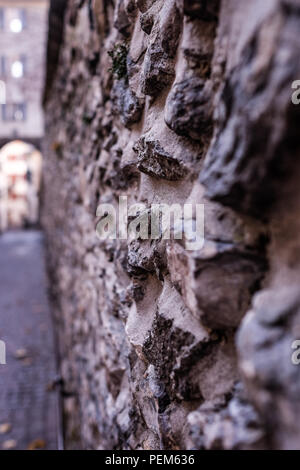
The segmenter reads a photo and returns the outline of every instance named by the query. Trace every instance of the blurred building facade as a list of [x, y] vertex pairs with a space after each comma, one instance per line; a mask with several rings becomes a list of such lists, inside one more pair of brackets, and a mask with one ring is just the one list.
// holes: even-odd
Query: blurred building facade
[[39, 217], [39, 204], [38, 199], [41, 177], [42, 158], [40, 152], [36, 150], [34, 146], [20, 141], [13, 141], [3, 147], [0, 152], [0, 232], [4, 231], [8, 228], [19, 228], [27, 225], [30, 226], [37, 224]]
[[18, 138], [38, 145], [44, 131], [43, 116], [41, 106], [41, 99], [44, 77], [44, 64], [47, 27], [48, 0], [0, 0], [0, 101], [1, 105], [0, 120], [0, 145]]
[[0, 232], [12, 227], [16, 228], [37, 223], [39, 210], [38, 195], [40, 185], [41, 163], [41, 155], [38, 151], [44, 131], [43, 113], [41, 104], [44, 81], [45, 58], [48, 12], [48, 0], [0, 0], [0, 151]]

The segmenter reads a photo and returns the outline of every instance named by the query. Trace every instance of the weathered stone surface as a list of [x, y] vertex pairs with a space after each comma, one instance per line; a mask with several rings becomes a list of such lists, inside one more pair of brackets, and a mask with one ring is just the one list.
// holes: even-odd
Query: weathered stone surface
[[206, 241], [204, 247], [192, 256], [188, 256], [183, 248], [174, 243], [168, 248], [168, 264], [172, 280], [182, 294], [187, 304], [195, 316], [199, 317], [205, 326], [216, 329], [237, 327], [248, 308], [252, 293], [257, 289], [265, 271], [265, 264], [263, 258], [236, 245], [227, 243]]
[[139, 99], [136, 95], [130, 88], [124, 78], [116, 83], [115, 91], [117, 102], [117, 108], [121, 116], [121, 120], [125, 126], [129, 126], [139, 121], [142, 113], [144, 104], [143, 99]]
[[[272, 442], [274, 448], [281, 447], [287, 449], [298, 449], [299, 431], [294, 419], [299, 412], [299, 404], [297, 398], [299, 394], [299, 367], [292, 363], [292, 345], [295, 338], [299, 336], [299, 295], [297, 286], [289, 286], [271, 290], [266, 290], [256, 295], [254, 299], [253, 310], [248, 313], [243, 323], [238, 336], [238, 345], [240, 352], [240, 366], [256, 405], [268, 424], [274, 427]], [[275, 408], [273, 394], [276, 394], [276, 404], [281, 405]]]
[[253, 31], [242, 50], [240, 59], [237, 65], [227, 72], [217, 109], [217, 124], [213, 142], [206, 158], [201, 180], [207, 188], [207, 195], [245, 212], [263, 216], [264, 211], [274, 199], [281, 180], [291, 168], [290, 148], [300, 148], [297, 136], [296, 123], [299, 119], [299, 109], [291, 103], [291, 85], [295, 77], [300, 74], [297, 58], [299, 54], [299, 44], [291, 38], [299, 25], [299, 16], [295, 10], [282, 6], [282, 8], [274, 8]]
[[174, 60], [179, 40], [179, 36], [181, 31], [182, 15], [177, 3], [172, 0], [166, 0], [158, 13], [149, 38], [149, 44], [145, 56], [143, 69], [142, 90], [147, 95], [155, 96], [167, 85], [171, 82], [175, 74], [174, 65]]
[[187, 175], [188, 170], [181, 161], [175, 158], [162, 148], [159, 141], [155, 141], [149, 140], [145, 137], [141, 137], [139, 141], [135, 144], [134, 149], [138, 156], [137, 167], [143, 172], [152, 176], [172, 181], [175, 181], [181, 179]]
[[217, 20], [218, 16], [218, 12], [220, 3], [220, 0], [184, 0], [184, 13], [189, 16], [192, 17], [200, 18], [206, 21]]
[[[299, 222], [299, 149], [297, 128], [300, 107], [291, 104], [291, 82], [299, 78], [299, 10], [297, 0], [238, 1], [128, 0], [112, 2], [71, 2], [66, 10], [65, 37], [53, 85], [46, 92], [46, 123], [43, 222], [47, 236], [49, 265], [59, 337], [67, 448], [104, 449], [208, 449], [299, 448], [299, 367], [291, 362], [292, 342], [299, 339], [299, 275], [300, 271]], [[117, 211], [119, 196], [127, 196], [129, 204], [144, 204], [141, 213], [150, 217], [150, 204], [204, 204], [204, 245], [194, 250], [187, 249], [186, 241], [191, 239], [196, 220], [193, 213], [185, 225], [182, 239], [142, 239], [98, 239], [95, 232], [97, 204], [110, 203]]]
[[149, 35], [150, 34], [154, 23], [154, 19], [152, 14], [147, 12], [145, 12], [145, 13], [141, 15], [140, 20], [141, 27], [144, 32]]
[[214, 403], [201, 405], [198, 410], [191, 413], [188, 418], [190, 429], [190, 434], [193, 448], [195, 446], [200, 449], [213, 450], [228, 449], [256, 449], [263, 448], [265, 444], [264, 440], [265, 436], [262, 430], [262, 423], [257, 413], [247, 400], [246, 395], [241, 384], [237, 383], [235, 386], [232, 394], [224, 400], [215, 400]]
[[174, 85], [170, 94], [166, 105], [165, 118], [166, 122], [170, 128], [178, 134], [187, 136], [197, 140], [201, 140], [204, 133], [211, 134], [212, 130], [212, 109], [211, 98], [212, 94], [209, 85], [206, 89], [204, 82], [196, 78], [191, 79], [187, 79]]
[[[127, 37], [130, 33], [129, 28], [130, 30], [131, 23], [130, 19], [128, 16], [128, 11], [126, 7], [127, 6], [125, 0], [117, 0], [116, 3], [115, 12], [114, 25], [117, 30], [122, 34]], [[130, 9], [130, 4], [132, 4], [132, 2], [130, 2], [129, 7], [129, 12], [132, 7]]]

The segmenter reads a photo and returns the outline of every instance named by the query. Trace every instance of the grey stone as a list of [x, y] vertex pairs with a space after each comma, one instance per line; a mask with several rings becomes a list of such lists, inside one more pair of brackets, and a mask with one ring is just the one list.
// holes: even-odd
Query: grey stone
[[172, 181], [176, 181], [182, 179], [188, 174], [188, 170], [182, 162], [175, 158], [163, 149], [158, 141], [149, 140], [145, 137], [141, 137], [134, 147], [134, 149], [138, 156], [137, 166], [140, 171], [155, 177]]
[[142, 98], [138, 98], [129, 86], [126, 79], [118, 80], [115, 86], [115, 92], [117, 103], [117, 108], [120, 114], [122, 122], [125, 126], [129, 126], [139, 121], [140, 120], [144, 105], [144, 101]]
[[206, 21], [217, 20], [218, 16], [218, 12], [220, 4], [220, 0], [184, 0], [184, 13], [188, 16], [195, 18], [199, 18]]
[[207, 87], [203, 80], [193, 77], [174, 84], [167, 100], [165, 114], [165, 120], [169, 127], [178, 134], [186, 136], [196, 140], [201, 140], [205, 137], [209, 140], [213, 130], [212, 119], [212, 94], [209, 85]]
[[[271, 23], [268, 18], [256, 29], [244, 48], [239, 65], [226, 77], [217, 111], [217, 122], [214, 139], [209, 150], [200, 179], [207, 189], [207, 195], [212, 198], [246, 213], [251, 213], [261, 217], [276, 197], [276, 190], [293, 166], [289, 156], [289, 146], [299, 148], [296, 125], [300, 108], [291, 104], [291, 85], [295, 77], [299, 75], [297, 58], [300, 50], [296, 42], [288, 42], [293, 28], [297, 28], [298, 16], [291, 12], [280, 11], [278, 20]], [[274, 53], [266, 49], [262, 39], [267, 33], [274, 48]]]
[[171, 82], [175, 75], [174, 66], [174, 59], [175, 57], [182, 25], [182, 16], [176, 2], [168, 0], [164, 4], [158, 16], [152, 29], [148, 47], [145, 56], [143, 69], [142, 90], [146, 95], [156, 96], [161, 90]]

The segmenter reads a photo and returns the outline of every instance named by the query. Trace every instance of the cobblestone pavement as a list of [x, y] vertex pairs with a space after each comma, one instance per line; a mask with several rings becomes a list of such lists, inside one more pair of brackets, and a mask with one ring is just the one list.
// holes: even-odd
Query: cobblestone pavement
[[0, 448], [31, 449], [43, 448], [50, 449], [57, 449], [59, 419], [58, 394], [50, 388], [56, 375], [56, 368], [53, 329], [47, 295], [47, 289], [42, 234], [38, 231], [13, 231], [0, 235], [0, 339], [6, 343], [6, 365], [0, 365]]

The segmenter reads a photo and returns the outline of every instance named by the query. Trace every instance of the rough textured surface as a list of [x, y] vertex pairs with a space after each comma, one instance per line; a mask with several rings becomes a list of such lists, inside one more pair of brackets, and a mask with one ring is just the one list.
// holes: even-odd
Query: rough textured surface
[[[66, 11], [63, 43], [53, 86], [47, 89], [44, 185], [44, 225], [47, 235], [57, 323], [60, 335], [61, 368], [64, 384], [64, 403], [67, 447], [110, 449], [234, 449], [299, 447], [299, 379], [300, 369], [291, 363], [291, 343], [297, 336], [299, 265], [298, 222], [294, 219], [299, 209], [297, 158], [299, 153], [296, 128], [299, 109], [291, 104], [291, 84], [299, 75], [299, 3], [291, 0], [241, 2], [237, 0], [208, 1], [150, 0], [83, 1], [72, 2]], [[179, 240], [100, 241], [95, 234], [97, 204], [103, 202], [117, 205], [119, 195], [128, 195], [128, 203], [143, 202], [147, 208], [153, 203], [197, 203], [205, 205], [205, 245], [200, 251], [187, 251]]]

